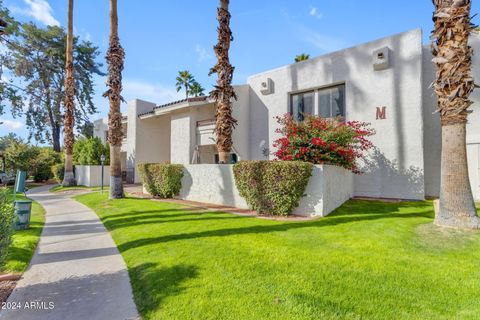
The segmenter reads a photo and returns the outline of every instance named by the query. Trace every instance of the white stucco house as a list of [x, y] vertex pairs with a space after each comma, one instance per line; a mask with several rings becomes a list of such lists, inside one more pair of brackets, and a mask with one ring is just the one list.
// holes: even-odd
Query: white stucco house
[[[363, 165], [364, 175], [355, 175], [353, 192], [355, 196], [382, 198], [419, 199], [438, 196], [440, 184], [440, 164], [441, 136], [439, 116], [435, 114], [436, 98], [430, 85], [434, 78], [434, 66], [429, 48], [422, 43], [422, 30], [417, 29], [272, 70], [250, 76], [244, 85], [234, 86], [239, 99], [233, 103], [234, 117], [239, 121], [233, 136], [236, 157], [241, 160], [270, 159], [274, 150], [272, 143], [279, 137], [275, 130], [278, 126], [275, 117], [289, 112], [301, 119], [301, 112], [317, 114], [327, 117], [342, 115], [348, 120], [369, 121], [378, 133], [371, 139], [377, 148], [370, 156], [369, 162]], [[127, 182], [137, 182], [141, 180], [135, 165], [144, 162], [165, 162], [185, 164], [205, 163], [216, 163], [216, 153], [213, 130], [214, 104], [207, 97], [192, 98], [161, 105], [139, 99], [130, 101], [124, 119], [126, 135], [122, 148]], [[471, 95], [475, 102], [468, 126], [468, 153], [472, 188], [476, 199], [480, 199], [480, 90]], [[473, 35], [471, 41], [475, 54], [473, 63], [475, 79], [480, 79], [480, 36]], [[95, 121], [95, 135], [105, 140], [106, 119]]]

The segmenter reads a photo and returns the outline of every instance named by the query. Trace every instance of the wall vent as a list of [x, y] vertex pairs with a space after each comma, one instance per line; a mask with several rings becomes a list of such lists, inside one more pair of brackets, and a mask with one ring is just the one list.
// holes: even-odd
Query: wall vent
[[261, 87], [260, 92], [264, 95], [268, 95], [274, 93], [274, 84], [272, 79], [271, 78], [267, 78], [266, 80], [261, 82]]
[[379, 71], [384, 70], [390, 68], [391, 63], [390, 58], [390, 50], [388, 47], [384, 47], [373, 52], [373, 66], [375, 71]]

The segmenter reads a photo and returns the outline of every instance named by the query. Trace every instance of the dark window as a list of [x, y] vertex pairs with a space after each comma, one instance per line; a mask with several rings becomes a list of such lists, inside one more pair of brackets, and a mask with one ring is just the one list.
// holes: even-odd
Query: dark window
[[332, 118], [340, 116], [345, 118], [345, 85], [339, 85], [334, 87], [323, 89], [318, 89], [318, 115], [325, 118]]
[[[230, 156], [230, 163], [233, 164], [237, 163], [238, 161], [238, 159], [237, 154], [233, 153]], [[218, 164], [219, 162], [219, 155], [217, 154], [215, 154], [214, 157], [215, 164]]]
[[291, 95], [291, 113], [295, 121], [304, 121], [304, 115], [309, 114], [313, 114], [314, 110], [314, 91], [309, 91], [311, 92], [307, 92], [296, 94]]

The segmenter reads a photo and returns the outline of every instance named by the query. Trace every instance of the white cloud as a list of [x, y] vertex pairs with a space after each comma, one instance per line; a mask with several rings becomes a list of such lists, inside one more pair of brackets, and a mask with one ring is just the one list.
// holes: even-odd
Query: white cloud
[[319, 9], [315, 7], [311, 7], [310, 12], [309, 10], [309, 15], [318, 19], [321, 19], [323, 16], [323, 14], [317, 10]]
[[195, 48], [195, 52], [197, 53], [198, 57], [198, 61], [201, 62], [205, 60], [207, 60], [211, 58], [212, 56], [206, 49], [199, 44], [197, 44]]
[[13, 120], [0, 119], [0, 127], [3, 127], [7, 129], [8, 130], [14, 131], [23, 128], [23, 123], [19, 121]]
[[300, 25], [298, 28], [300, 35], [303, 39], [303, 40], [308, 42], [314, 46], [326, 52], [329, 52], [341, 49], [347, 47], [349, 44], [342, 39], [319, 33], [308, 28]]
[[166, 86], [162, 84], [148, 82], [141, 80], [125, 79], [123, 82], [123, 90], [122, 95], [126, 101], [135, 99], [139, 99], [149, 101], [157, 104], [161, 104], [170, 102], [185, 98], [183, 92], [177, 92], [173, 86]]
[[60, 22], [53, 17], [53, 11], [48, 1], [44, 0], [24, 0], [25, 4], [29, 7], [25, 8], [12, 7], [10, 8], [13, 13], [16, 13], [31, 17], [46, 25], [59, 26]]

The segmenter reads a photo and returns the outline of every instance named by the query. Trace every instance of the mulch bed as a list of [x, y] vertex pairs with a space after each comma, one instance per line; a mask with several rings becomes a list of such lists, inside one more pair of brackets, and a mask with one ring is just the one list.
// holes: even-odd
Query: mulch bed
[[0, 281], [0, 303], [5, 302], [6, 302], [11, 293], [14, 289], [16, 285], [17, 281]]

